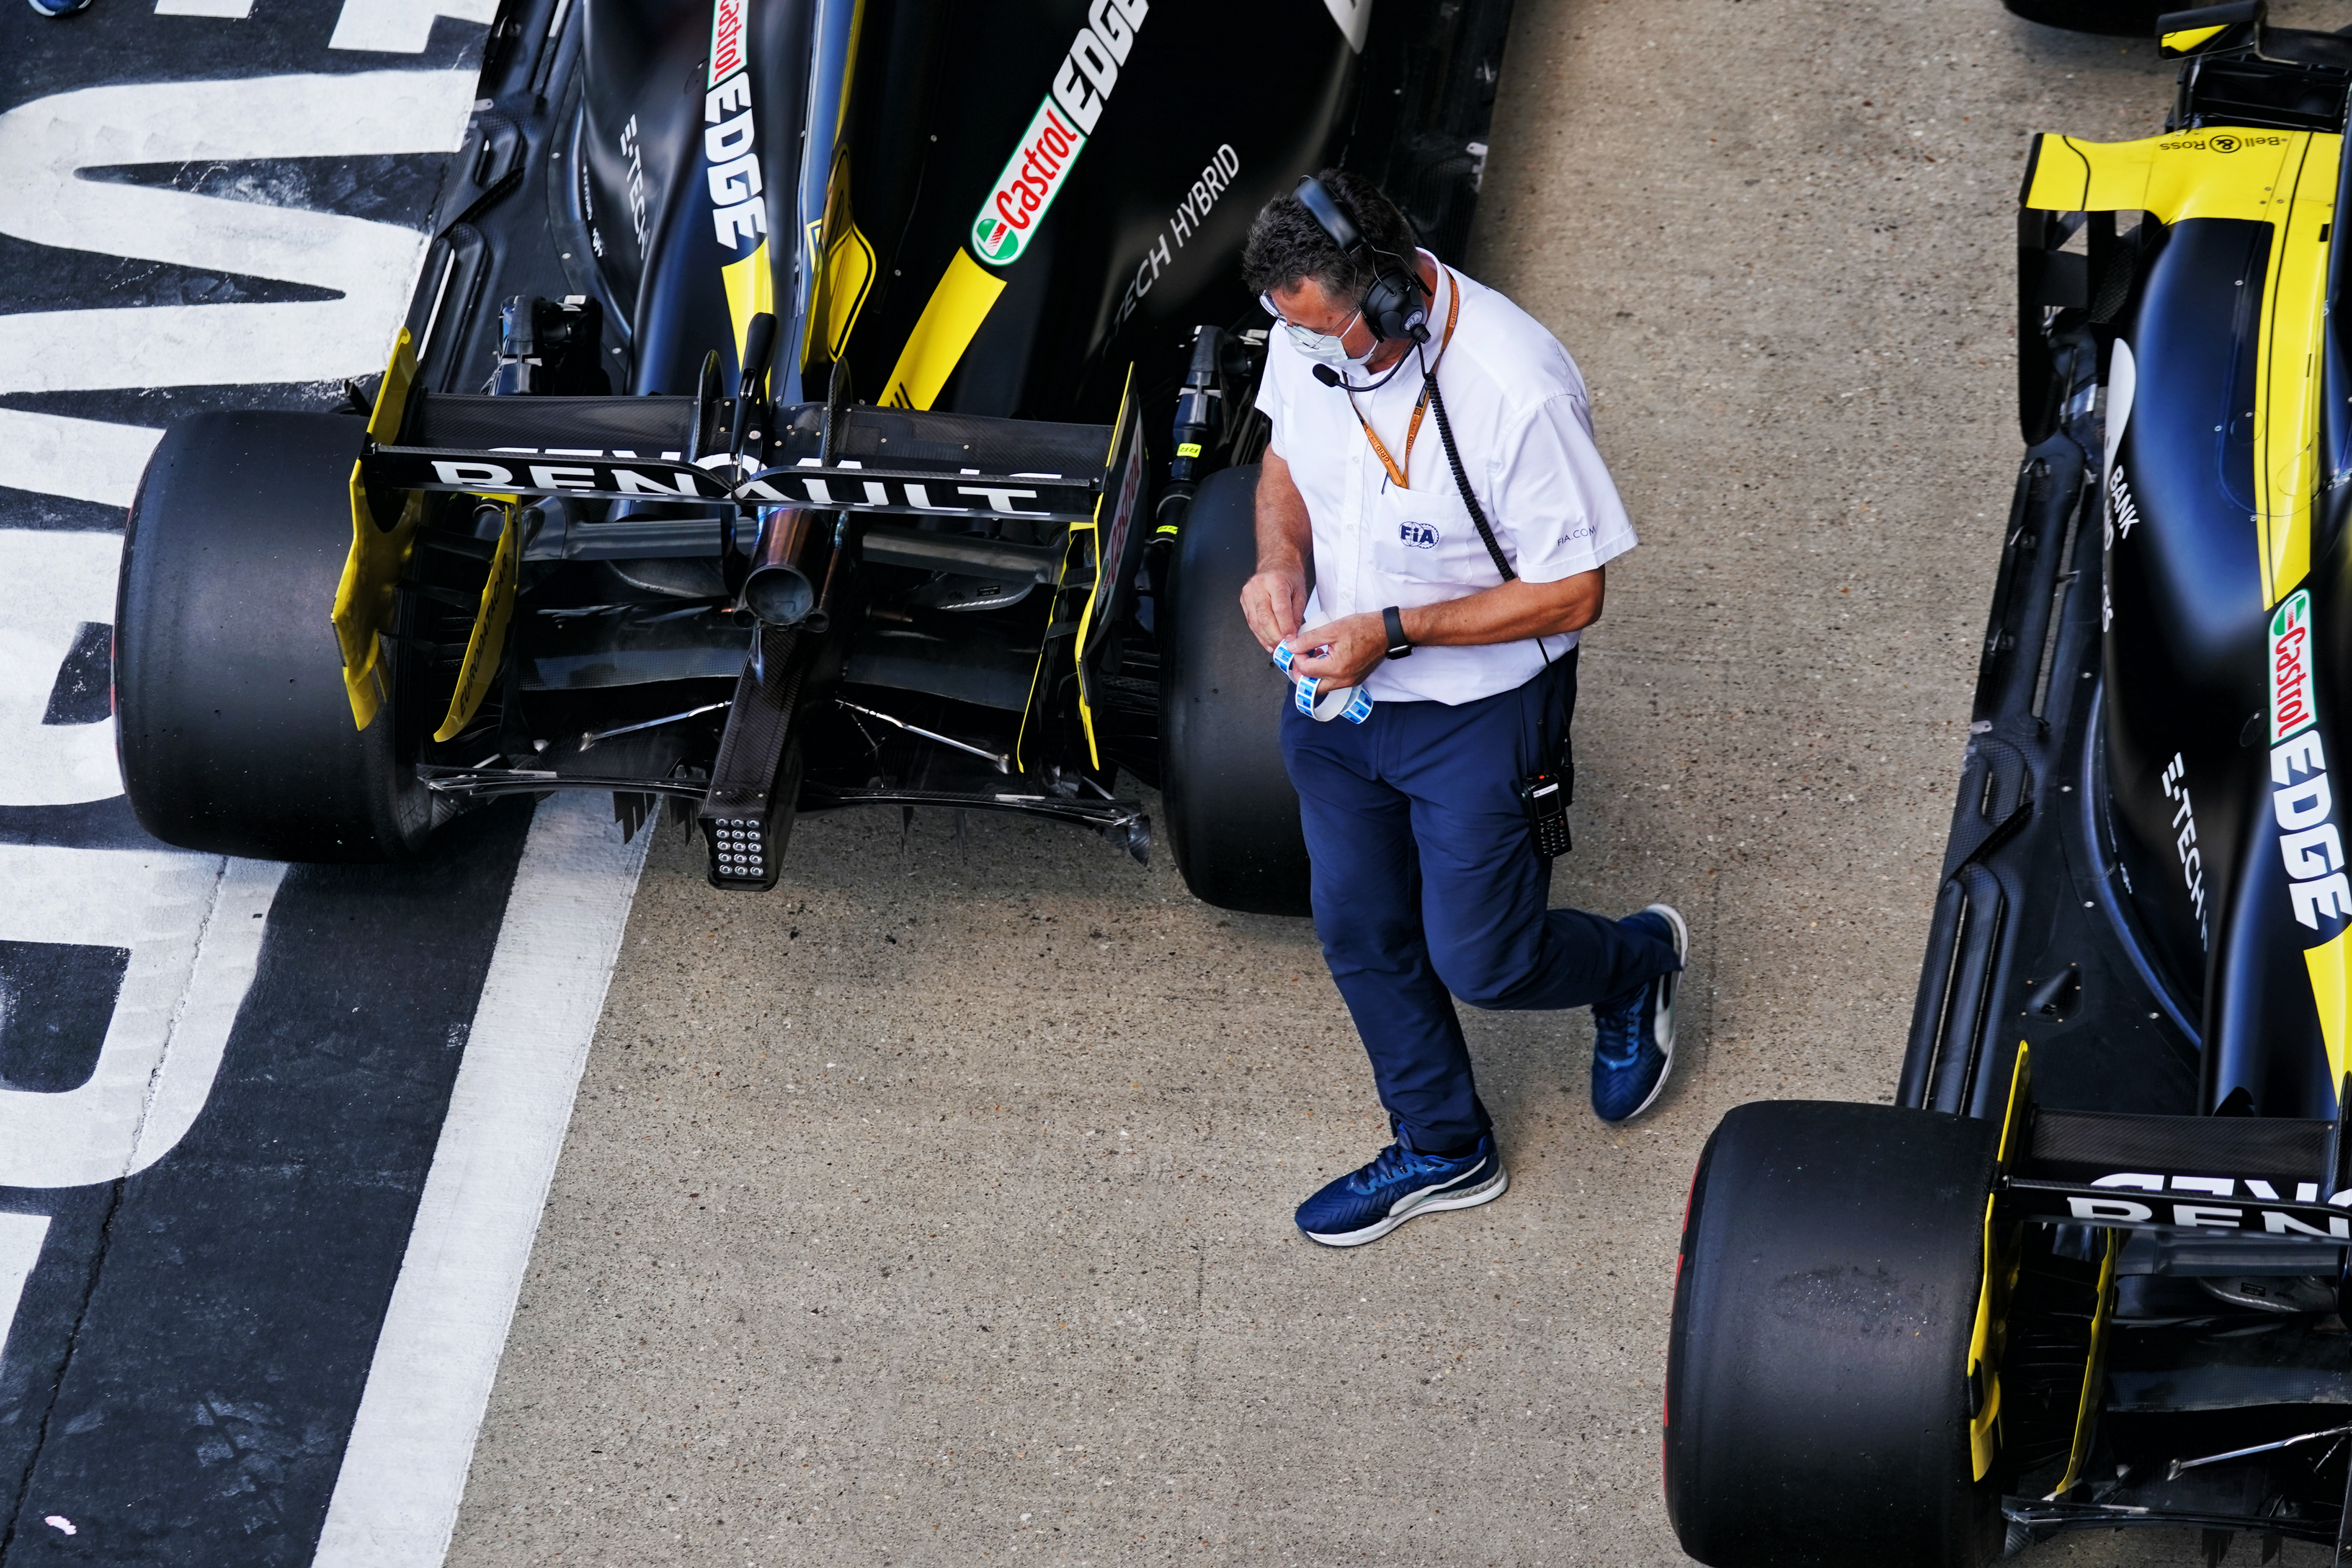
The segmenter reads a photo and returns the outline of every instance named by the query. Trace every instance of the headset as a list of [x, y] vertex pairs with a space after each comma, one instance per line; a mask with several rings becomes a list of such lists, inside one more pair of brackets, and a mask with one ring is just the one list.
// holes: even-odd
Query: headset
[[[1370, 246], [1330, 194], [1313, 174], [1300, 178], [1293, 195], [1328, 237], [1346, 255], [1368, 254], [1386, 258], [1390, 264], [1378, 269], [1360, 306], [1361, 315], [1379, 340], [1410, 340], [1422, 370], [1424, 390], [1451, 471], [1479, 537], [1506, 584], [1518, 576], [1490, 526], [1461, 462], [1434, 373], [1427, 360], [1429, 296], [1414, 269], [1404, 258]], [[1402, 357], [1381, 381], [1364, 386], [1349, 382], [1330, 365], [1317, 363], [1312, 374], [1323, 384], [1354, 393], [1379, 390], [1402, 370], [1406, 362]], [[1549, 667], [1550, 659], [1539, 638], [1536, 642]]]
[[1342, 254], [1353, 257], [1363, 254], [1375, 258], [1374, 277], [1361, 301], [1361, 314], [1377, 339], [1425, 342], [1428, 338], [1428, 293], [1409, 261], [1391, 253], [1370, 247], [1327, 188], [1312, 174], [1301, 177], [1292, 195]]

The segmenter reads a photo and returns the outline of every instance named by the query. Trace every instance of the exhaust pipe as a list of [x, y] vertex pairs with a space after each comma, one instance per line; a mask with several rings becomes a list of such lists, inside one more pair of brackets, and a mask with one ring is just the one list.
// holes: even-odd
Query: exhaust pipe
[[794, 626], [805, 620], [816, 605], [816, 592], [799, 563], [814, 513], [803, 507], [762, 508], [761, 528], [740, 595], [740, 605], [763, 623], [782, 627]]

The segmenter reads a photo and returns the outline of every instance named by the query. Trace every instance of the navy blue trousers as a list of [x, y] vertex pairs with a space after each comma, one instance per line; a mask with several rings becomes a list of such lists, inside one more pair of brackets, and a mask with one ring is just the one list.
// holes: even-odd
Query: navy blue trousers
[[1452, 996], [1483, 1009], [1556, 1011], [1604, 1000], [1678, 966], [1672, 945], [1607, 917], [1549, 906], [1551, 864], [1535, 856], [1517, 782], [1555, 758], [1576, 700], [1575, 650], [1518, 689], [1458, 706], [1428, 701], [1380, 702], [1364, 724], [1312, 721], [1286, 700], [1281, 737], [1288, 773], [1297, 789], [1312, 872], [1313, 915], [1328, 963], [1370, 1056], [1381, 1100], [1412, 1148], [1444, 1152], [1473, 1142], [1492, 1125], [1475, 1087], [1471, 1063]]

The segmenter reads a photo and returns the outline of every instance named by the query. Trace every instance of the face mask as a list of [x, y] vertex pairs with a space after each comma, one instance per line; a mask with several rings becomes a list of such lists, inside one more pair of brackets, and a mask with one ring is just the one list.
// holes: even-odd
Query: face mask
[[1284, 320], [1268, 297], [1261, 296], [1261, 306], [1280, 322], [1293, 344], [1301, 353], [1311, 360], [1338, 368], [1361, 368], [1378, 348], [1377, 337], [1361, 354], [1350, 355], [1344, 347], [1345, 333], [1361, 315], [1360, 310], [1350, 317], [1339, 334], [1314, 332]]

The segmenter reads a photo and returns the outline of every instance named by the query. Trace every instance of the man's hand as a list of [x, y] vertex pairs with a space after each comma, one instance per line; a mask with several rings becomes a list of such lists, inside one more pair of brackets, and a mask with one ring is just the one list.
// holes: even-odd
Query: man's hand
[[[1335, 686], [1359, 686], [1385, 658], [1388, 647], [1386, 630], [1381, 615], [1360, 613], [1303, 630], [1285, 639], [1294, 654], [1291, 674], [1297, 678], [1328, 678]], [[1325, 650], [1309, 658], [1314, 649]]]
[[1276, 645], [1300, 627], [1307, 598], [1307, 590], [1303, 574], [1297, 571], [1260, 571], [1244, 584], [1239, 601], [1250, 629], [1270, 655]]
[[1244, 584], [1239, 600], [1247, 625], [1267, 653], [1301, 626], [1307, 595], [1306, 564], [1313, 546], [1306, 504], [1290, 476], [1288, 465], [1279, 453], [1269, 450], [1264, 457], [1255, 500], [1257, 571]]

